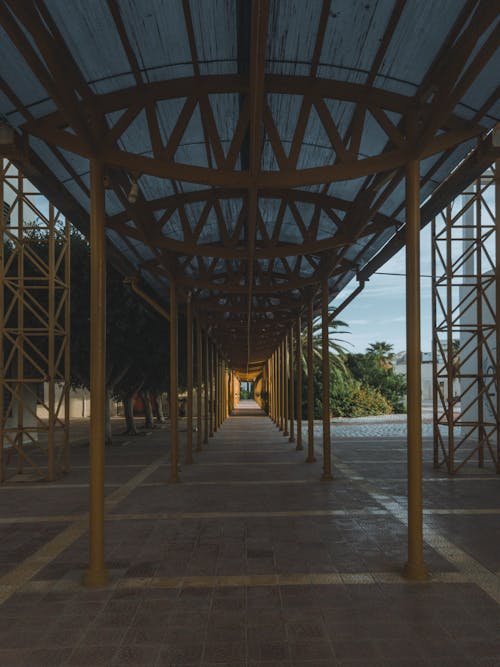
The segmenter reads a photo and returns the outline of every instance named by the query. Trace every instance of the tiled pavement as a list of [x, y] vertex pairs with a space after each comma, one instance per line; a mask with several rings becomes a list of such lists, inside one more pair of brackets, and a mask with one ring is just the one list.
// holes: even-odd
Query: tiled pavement
[[5, 484], [0, 492], [0, 666], [115, 665], [274, 667], [345, 665], [406, 665], [445, 666], [500, 665], [500, 534], [500, 479], [487, 469], [479, 473], [471, 466], [454, 479], [432, 469], [431, 452], [426, 445], [424, 467], [426, 560], [432, 574], [428, 583], [410, 584], [399, 575], [405, 556], [405, 442], [392, 438], [333, 438], [335, 480], [331, 483], [320, 482], [321, 456], [318, 448], [316, 464], [304, 464], [304, 457], [264, 416], [235, 416], [227, 421], [192, 466], [182, 466], [180, 485], [168, 485], [167, 430], [107, 450], [107, 556], [113, 580], [107, 589], [89, 592], [79, 585], [87, 554], [86, 520], [88, 449], [80, 445], [73, 448], [73, 473], [52, 484]]

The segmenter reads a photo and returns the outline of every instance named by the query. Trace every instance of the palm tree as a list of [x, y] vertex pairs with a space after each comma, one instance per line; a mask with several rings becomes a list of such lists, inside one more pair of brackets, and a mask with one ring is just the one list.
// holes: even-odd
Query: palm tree
[[383, 341], [378, 341], [369, 345], [366, 351], [369, 354], [373, 355], [377, 360], [380, 367], [385, 370], [392, 368], [393, 362], [395, 355], [393, 351], [393, 345]]
[[[342, 327], [348, 327], [348, 324], [340, 320], [332, 320], [329, 325], [329, 345], [330, 363], [332, 367], [338, 369], [342, 375], [348, 375], [348, 370], [344, 361], [344, 356], [347, 351], [343, 344], [345, 341], [338, 339], [333, 339], [331, 334], [344, 334], [349, 332], [344, 330], [339, 332], [338, 329]], [[313, 321], [313, 357], [319, 361], [322, 359], [322, 326], [321, 319], [319, 318]], [[307, 328], [301, 332], [302, 356], [302, 365], [306, 377], [308, 373], [307, 356], [307, 341], [308, 335]]]

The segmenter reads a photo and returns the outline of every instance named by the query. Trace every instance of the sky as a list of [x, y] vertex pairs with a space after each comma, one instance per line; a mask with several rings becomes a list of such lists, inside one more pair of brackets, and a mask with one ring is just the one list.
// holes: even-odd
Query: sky
[[[370, 278], [363, 290], [340, 314], [339, 319], [349, 324], [349, 332], [339, 337], [344, 341], [346, 349], [352, 352], [365, 352], [369, 344], [378, 341], [384, 341], [394, 345], [394, 352], [403, 351], [406, 347], [405, 284], [405, 256], [403, 250], [398, 253]], [[423, 352], [430, 352], [432, 348], [431, 263], [431, 226], [427, 225], [421, 233], [421, 335]], [[350, 292], [356, 287], [357, 283], [353, 280], [334, 301], [332, 306], [339, 305]], [[384, 275], [388, 273], [394, 273], [399, 275]]]

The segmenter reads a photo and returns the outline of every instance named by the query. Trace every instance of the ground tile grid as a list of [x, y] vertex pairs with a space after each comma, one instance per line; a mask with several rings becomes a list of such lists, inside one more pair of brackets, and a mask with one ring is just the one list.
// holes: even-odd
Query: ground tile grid
[[[364, 489], [357, 486], [358, 468], [332, 485], [318, 483], [320, 464], [302, 466], [300, 456], [267, 420], [259, 421], [247, 455], [242, 437], [248, 417], [236, 417], [227, 422], [198, 459], [201, 465], [182, 467], [183, 485], [155, 487], [166, 468], [157, 460], [159, 449], [148, 447], [150, 471], [123, 492], [110, 486], [108, 494], [115, 494], [107, 520], [109, 563], [114, 581], [106, 591], [88, 592], [78, 584], [86, 558], [86, 538], [83, 534], [31, 578], [0, 607], [0, 665], [232, 665], [287, 665], [456, 665], [499, 664], [500, 650], [497, 640], [500, 623], [498, 605], [443, 557], [429, 547], [427, 557], [434, 560], [435, 581], [419, 585], [405, 584], [398, 573], [404, 556], [404, 524]], [[274, 452], [258, 461], [258, 450], [264, 440]], [[384, 454], [398, 460], [404, 448], [400, 441], [393, 454], [384, 446]], [[305, 506], [312, 512], [332, 512], [323, 516], [303, 514]], [[215, 486], [199, 484], [210, 477], [218, 482]], [[226, 483], [219, 494], [218, 484], [234, 477], [232, 485]], [[159, 518], [177, 512], [194, 515]], [[140, 469], [120, 478], [130, 481]], [[288, 477], [282, 471], [292, 466], [294, 472]], [[247, 470], [242, 475], [236, 457]], [[274, 484], [272, 470], [280, 470]], [[230, 517], [238, 511], [246, 516]]]

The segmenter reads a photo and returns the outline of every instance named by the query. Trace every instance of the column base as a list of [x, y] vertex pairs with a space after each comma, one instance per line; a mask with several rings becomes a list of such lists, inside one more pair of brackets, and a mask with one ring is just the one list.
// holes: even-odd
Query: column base
[[289, 441], [290, 442], [292, 443], [295, 442], [295, 437], [291, 435], [290, 434]]
[[298, 444], [296, 447], [296, 451], [303, 451], [304, 448], [303, 448], [302, 444]]
[[315, 463], [316, 461], [316, 459], [317, 458], [308, 456], [305, 461], [307, 463]]
[[192, 458], [187, 458], [185, 462], [187, 464], [185, 465], [190, 465], [195, 463], [195, 462], [194, 458], [190, 457]]
[[424, 563], [419, 563], [415, 564], [407, 562], [404, 567], [402, 573], [404, 577], [410, 580], [415, 581], [425, 581], [429, 579], [429, 573]]
[[285, 430], [283, 433], [284, 438], [285, 437], [288, 437], [289, 436], [289, 432]]
[[92, 588], [101, 588], [107, 586], [109, 579], [109, 574], [107, 568], [101, 569], [87, 569], [83, 576], [82, 582], [85, 587]]
[[178, 475], [170, 475], [169, 479], [168, 480], [168, 484], [175, 484], [180, 483], [181, 480], [180, 479]]
[[201, 446], [198, 446], [195, 451], [197, 452], [195, 453], [199, 453], [203, 451]]
[[321, 477], [321, 481], [333, 481], [333, 475], [330, 473], [326, 473], [324, 472]]

